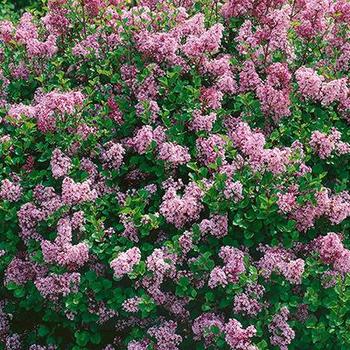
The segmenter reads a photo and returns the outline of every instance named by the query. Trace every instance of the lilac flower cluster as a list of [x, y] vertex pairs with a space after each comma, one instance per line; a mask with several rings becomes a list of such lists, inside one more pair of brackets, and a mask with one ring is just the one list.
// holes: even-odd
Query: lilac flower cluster
[[321, 258], [323, 262], [333, 265], [334, 270], [342, 273], [346, 273], [350, 272], [350, 250], [346, 249], [343, 245], [340, 235], [332, 232], [319, 239], [318, 246], [318, 250]]
[[134, 265], [138, 264], [140, 261], [141, 257], [141, 253], [139, 249], [140, 248], [135, 247], [130, 249], [125, 252], [119, 254], [115, 259], [111, 261], [110, 265], [114, 272], [114, 275], [118, 278], [120, 278], [124, 275], [130, 273], [133, 269]]
[[245, 271], [244, 260], [244, 253], [238, 249], [227, 246], [225, 246], [220, 249], [219, 257], [224, 261], [224, 267], [216, 267], [211, 271], [210, 276], [208, 283], [210, 288], [214, 288], [220, 285], [220, 286], [225, 287], [229, 283], [235, 283], [239, 280], [239, 275]]
[[79, 243], [75, 245], [72, 244], [72, 226], [71, 221], [67, 218], [63, 218], [58, 221], [57, 227], [57, 237], [53, 243], [44, 239], [41, 243], [41, 246], [44, 259], [47, 263], [56, 263], [56, 264], [69, 267], [71, 269], [82, 266], [87, 262], [89, 258], [88, 247], [85, 243]]
[[285, 249], [280, 248], [262, 247], [261, 249], [264, 255], [258, 262], [258, 267], [262, 274], [265, 278], [269, 278], [272, 272], [278, 272], [284, 276], [290, 283], [295, 284], [300, 284], [302, 280], [302, 276], [304, 272], [305, 267], [305, 263], [301, 258], [295, 259], [292, 252]]
[[280, 350], [287, 350], [289, 345], [295, 337], [295, 333], [293, 329], [289, 326], [287, 322], [289, 314], [288, 308], [282, 307], [279, 313], [274, 316], [271, 322], [268, 327], [271, 334], [270, 339], [271, 344], [280, 348]]
[[203, 194], [200, 188], [196, 184], [192, 183], [187, 185], [182, 196], [178, 196], [176, 188], [171, 187], [167, 189], [166, 193], [164, 194], [162, 204], [161, 202], [159, 213], [163, 215], [168, 222], [174, 224], [178, 228], [182, 227], [186, 224], [194, 221], [198, 219], [201, 211], [203, 207], [201, 203], [201, 198]]

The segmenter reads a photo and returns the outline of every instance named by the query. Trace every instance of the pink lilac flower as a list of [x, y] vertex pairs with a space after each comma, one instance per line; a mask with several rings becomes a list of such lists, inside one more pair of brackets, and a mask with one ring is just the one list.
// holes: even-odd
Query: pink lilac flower
[[198, 156], [198, 159], [206, 165], [213, 163], [220, 157], [223, 162], [225, 159], [225, 148], [226, 142], [221, 136], [214, 134], [205, 139], [206, 138], [199, 138], [196, 140], [196, 144]]
[[115, 259], [111, 261], [110, 265], [114, 272], [114, 274], [116, 278], [120, 278], [129, 273], [133, 270], [134, 265], [137, 265], [140, 261], [141, 257], [141, 253], [139, 249], [140, 248], [135, 247], [130, 249], [125, 252], [120, 253]]
[[74, 213], [73, 214], [71, 218], [71, 225], [73, 230], [78, 229], [80, 230], [83, 229], [83, 226], [85, 222], [84, 213], [83, 211], [78, 211]]
[[20, 337], [18, 334], [15, 333], [10, 336], [7, 336], [6, 339], [6, 350], [20, 350], [22, 349], [22, 345]]
[[63, 179], [62, 190], [62, 199], [64, 203], [70, 205], [74, 205], [82, 203], [88, 201], [94, 201], [97, 197], [96, 190], [91, 189], [91, 183], [89, 179], [81, 183], [75, 183], [71, 178], [67, 177]]
[[337, 70], [344, 70], [348, 69], [350, 61], [350, 45], [349, 43], [345, 43], [341, 48], [340, 50], [341, 52], [338, 58], [337, 59], [336, 66]]
[[163, 160], [175, 166], [188, 163], [190, 161], [191, 157], [189, 153], [188, 148], [174, 143], [169, 142], [165, 142], [161, 144], [159, 151], [159, 159]]
[[149, 118], [151, 122], [155, 122], [156, 121], [160, 111], [160, 107], [159, 107], [157, 102], [153, 100], [142, 100], [135, 106], [136, 110], [136, 114], [141, 117], [145, 115]]
[[227, 180], [225, 181], [232, 181], [232, 178], [238, 170], [242, 169], [242, 168], [244, 165], [244, 160], [242, 156], [238, 154], [235, 158], [231, 163], [227, 162], [221, 166], [220, 167], [219, 171], [221, 174], [225, 174], [227, 176]]
[[277, 89], [283, 89], [288, 87], [291, 80], [292, 75], [289, 71], [287, 64], [283, 63], [275, 63], [270, 65], [267, 69], [267, 78], [266, 80], [268, 84]]
[[333, 267], [335, 268], [333, 269], [342, 273], [349, 273], [350, 271], [350, 250], [346, 249], [344, 249], [341, 254], [335, 261]]
[[175, 268], [174, 264], [176, 260], [176, 258], [174, 255], [170, 254], [164, 248], [164, 250], [157, 248], [152, 253], [147, 259], [146, 264], [148, 269], [161, 281], [166, 274], [174, 276], [175, 272]]
[[231, 66], [230, 57], [229, 55], [225, 55], [218, 58], [213, 59], [209, 60], [205, 63], [205, 70], [212, 75], [219, 78], [219, 77], [224, 76], [231, 76]]
[[[288, 165], [293, 164], [292, 155], [297, 154], [299, 151], [292, 147], [265, 149], [265, 136], [260, 132], [253, 131], [248, 124], [240, 121], [233, 121], [231, 126], [229, 125], [228, 135], [233, 140], [234, 144], [244, 155], [248, 157], [249, 165], [256, 171], [265, 168], [275, 174], [286, 172]], [[293, 162], [298, 164], [299, 160]]]
[[7, 133], [6, 135], [2, 135], [0, 138], [0, 142], [1, 144], [5, 144], [11, 142], [11, 138]]
[[31, 106], [27, 106], [23, 104], [13, 104], [15, 105], [11, 105], [10, 109], [8, 111], [8, 115], [12, 118], [16, 119], [17, 120], [21, 120], [22, 116], [33, 118], [35, 115], [35, 109]]
[[10, 21], [4, 20], [5, 21], [0, 21], [0, 40], [4, 41], [6, 43], [10, 42], [14, 37], [15, 29], [13, 25]]
[[237, 83], [233, 76], [231, 75], [226, 75], [222, 76], [217, 80], [215, 85], [219, 91], [220, 91], [223, 93], [230, 94], [234, 94], [237, 92], [238, 88]]
[[337, 194], [332, 195], [328, 202], [325, 204], [329, 206], [325, 208], [325, 212], [324, 213], [328, 218], [332, 224], [339, 224], [343, 221], [350, 216], [350, 195], [348, 191], [344, 191]]
[[336, 146], [336, 153], [340, 155], [349, 154], [350, 152], [350, 144], [345, 142], [339, 141]]
[[298, 307], [298, 308], [295, 315], [296, 318], [299, 322], [304, 323], [306, 322], [309, 316], [309, 306], [306, 304], [300, 304]]
[[180, 46], [177, 37], [171, 33], [151, 33], [147, 31], [142, 31], [136, 35], [136, 39], [137, 47], [140, 52], [148, 56], [154, 58], [158, 62], [168, 62], [174, 64], [180, 61], [179, 60], [177, 53]]
[[265, 138], [263, 134], [259, 132], [253, 132], [247, 123], [239, 122], [229, 131], [229, 135], [232, 139], [236, 147], [241, 150], [244, 155], [248, 156], [250, 165], [255, 169], [259, 169], [264, 162], [265, 158], [265, 152], [264, 148], [265, 144]]
[[166, 293], [167, 295], [167, 299], [164, 305], [164, 306], [171, 314], [182, 319], [185, 319], [190, 317], [190, 315], [189, 311], [185, 308], [188, 304], [188, 301], [182, 298], [179, 298], [175, 296], [170, 293]]
[[[291, 17], [291, 10], [292, 10], [290, 6], [283, 7], [277, 8], [269, 12], [264, 20], [264, 24], [263, 29], [259, 32], [260, 40], [268, 40], [269, 44], [267, 52], [267, 58], [265, 54], [265, 59], [270, 60], [272, 55], [275, 51], [280, 51], [284, 52], [289, 59], [295, 59], [294, 47], [291, 44], [289, 40], [289, 30], [291, 26], [290, 15]], [[263, 8], [261, 15], [265, 16]], [[264, 3], [261, 4], [264, 6]]]
[[246, 288], [245, 293], [251, 297], [256, 299], [260, 299], [264, 295], [265, 289], [262, 285], [255, 283], [251, 283], [246, 286]]
[[80, 91], [71, 91], [63, 93], [57, 91], [53, 91], [46, 94], [42, 94], [36, 95], [35, 100], [37, 104], [36, 107], [39, 113], [44, 111], [46, 109], [53, 111], [57, 111], [62, 114], [73, 114], [77, 107], [82, 106], [84, 101], [85, 97]]
[[223, 269], [226, 275], [229, 282], [232, 283], [237, 283], [240, 274], [244, 273], [245, 269], [244, 262], [244, 253], [238, 249], [231, 247], [227, 246], [223, 246], [220, 250], [219, 257], [224, 261], [224, 265]]
[[255, 67], [254, 63], [251, 61], [246, 61], [243, 66], [241, 71], [239, 75], [239, 83], [240, 91], [244, 92], [249, 91], [255, 91], [256, 89], [262, 82], [257, 73]]
[[239, 29], [238, 34], [235, 39], [235, 40], [238, 44], [237, 48], [240, 54], [244, 55], [256, 49], [258, 45], [258, 38], [254, 35], [252, 22], [249, 20], [245, 20]]
[[226, 323], [224, 328], [225, 336], [226, 343], [230, 346], [231, 349], [238, 350], [258, 350], [251, 342], [251, 338], [255, 336], [256, 330], [254, 326], [249, 326], [245, 329], [243, 328], [241, 323], [235, 319], [230, 319], [228, 323]]
[[321, 277], [321, 285], [326, 289], [334, 287], [338, 282], [338, 281], [341, 276], [341, 274], [337, 271], [332, 270], [328, 270], [323, 273]]
[[120, 110], [118, 105], [115, 101], [113, 97], [110, 97], [107, 102], [107, 104], [110, 110], [109, 114], [108, 114], [110, 118], [118, 124], [122, 124], [123, 122], [123, 116], [121, 111]]
[[295, 284], [301, 284], [301, 279], [304, 272], [304, 268], [305, 264], [304, 260], [300, 259], [295, 259], [297, 260], [292, 260], [287, 263], [282, 264], [279, 268], [282, 274], [290, 283]]
[[224, 261], [224, 267], [215, 267], [211, 272], [208, 284], [209, 284], [210, 288], [214, 288], [219, 285], [224, 286], [228, 283], [235, 283], [239, 280], [239, 275], [245, 271], [244, 260], [244, 256], [243, 252], [235, 248], [227, 246], [221, 248], [219, 255]]
[[47, 241], [43, 241], [41, 245], [44, 258], [47, 263], [57, 263], [58, 265], [65, 266], [71, 269], [74, 268], [83, 266], [87, 262], [89, 257], [88, 252], [88, 246], [84, 243], [79, 243], [73, 246], [70, 242], [60, 245]]
[[245, 293], [240, 293], [235, 296], [234, 301], [233, 311], [236, 313], [246, 315], [252, 316], [256, 316], [261, 310], [262, 308], [262, 304], [257, 300], [251, 297]]
[[347, 1], [342, 0], [333, 5], [335, 6], [330, 8], [330, 9], [332, 13], [332, 16], [334, 16], [336, 21], [338, 21], [348, 23], [349, 21], [349, 5]]
[[17, 41], [24, 44], [27, 43], [28, 40], [33, 39], [37, 39], [38, 37], [38, 32], [36, 27], [33, 23], [33, 16], [29, 13], [27, 12], [23, 14], [17, 27], [15, 36]]
[[93, 126], [90, 126], [84, 123], [78, 126], [76, 130], [76, 134], [81, 136], [82, 139], [85, 140], [90, 136], [88, 135], [92, 135], [96, 134], [97, 130], [97, 128]]
[[202, 115], [200, 111], [198, 110], [197, 110], [193, 112], [192, 117], [193, 115], [193, 120], [191, 121], [189, 126], [190, 130], [199, 131], [206, 131], [210, 132], [216, 120], [216, 115], [215, 113], [211, 113], [208, 115]]
[[214, 236], [219, 238], [224, 236], [227, 235], [228, 231], [228, 222], [227, 215], [214, 215], [209, 219], [205, 219], [201, 222], [199, 226], [202, 233], [204, 234], [208, 233]]
[[330, 2], [326, 0], [319, 1], [311, 0], [306, 0], [308, 1], [301, 2], [297, 5], [302, 5], [298, 12], [297, 19], [299, 23], [296, 28], [296, 31], [302, 38], [309, 39], [319, 34], [324, 32], [327, 28], [327, 21], [326, 16], [330, 10]]
[[7, 267], [5, 274], [5, 283], [13, 282], [18, 285], [22, 285], [29, 281], [34, 281], [37, 277], [41, 275], [45, 272], [45, 268], [39, 266], [39, 265], [32, 262], [26, 259], [22, 259], [17, 257], [15, 257], [10, 263]]
[[61, 275], [51, 274], [46, 277], [40, 277], [35, 281], [35, 285], [38, 290], [43, 297], [51, 300], [55, 300], [62, 296], [66, 296], [71, 293], [77, 292], [79, 288], [80, 278], [80, 274], [75, 272], [71, 273], [65, 273]]
[[[348, 207], [349, 201], [346, 199], [347, 195], [338, 194], [338, 199], [337, 196], [331, 197], [329, 189], [322, 189], [314, 194], [316, 201], [316, 205], [310, 201], [303, 205], [299, 205], [290, 215], [297, 223], [298, 230], [304, 231], [308, 229], [314, 225], [316, 219], [317, 219], [324, 215], [331, 217], [334, 215], [334, 220], [337, 216], [337, 219], [343, 220], [348, 215], [346, 211], [344, 215], [346, 216], [342, 215], [338, 218], [338, 209], [342, 208], [341, 210]], [[335, 206], [332, 207], [331, 204], [334, 201]]]
[[266, 114], [271, 115], [275, 121], [279, 121], [282, 118], [290, 115], [291, 113], [289, 109], [290, 104], [289, 93], [289, 89], [278, 90], [273, 87], [267, 83], [260, 85], [257, 89], [257, 95], [261, 103], [261, 110]]
[[216, 87], [211, 87], [205, 88], [207, 87], [202, 87], [201, 90], [201, 94], [200, 99], [203, 105], [208, 108], [216, 110], [217, 109], [221, 108], [221, 104], [223, 97], [224, 96], [222, 92], [217, 89]]
[[68, 30], [70, 26], [71, 25], [69, 20], [66, 15], [68, 14], [68, 11], [58, 5], [54, 6], [52, 4], [54, 3], [51, 2], [51, 6], [49, 2], [49, 8], [50, 10], [41, 20], [48, 32], [51, 34], [58, 36], [65, 34]]
[[21, 198], [22, 194], [22, 188], [20, 184], [18, 183], [11, 182], [10, 180], [6, 179], [5, 179], [1, 181], [0, 192], [0, 198], [12, 202], [16, 202]]
[[147, 340], [144, 340], [140, 341], [132, 341], [128, 343], [128, 345], [127, 350], [147, 350], [147, 349], [149, 345], [149, 341]]
[[0, 334], [2, 337], [9, 333], [10, 331], [10, 315], [9, 315], [4, 311], [5, 301], [2, 300], [1, 304], [0, 302]]
[[50, 58], [56, 54], [58, 50], [58, 48], [56, 42], [57, 38], [53, 35], [49, 35], [47, 39], [43, 42], [33, 38], [28, 39], [26, 43], [27, 51], [28, 55], [30, 58], [37, 57], [45, 57]]
[[32, 344], [34, 345], [30, 345], [29, 350], [57, 350], [57, 347], [53, 345], [45, 346], [40, 345], [36, 344]]
[[105, 7], [105, 3], [101, 0], [85, 0], [84, 4], [85, 6], [85, 8], [89, 16], [94, 17], [98, 16], [100, 9], [104, 8]]
[[188, 253], [192, 248], [193, 244], [193, 241], [192, 232], [186, 231], [179, 237], [179, 244], [184, 254]]
[[278, 272], [284, 276], [290, 283], [295, 284], [300, 284], [304, 270], [305, 262], [301, 259], [294, 259], [293, 255], [288, 251], [284, 249], [276, 247], [267, 247], [263, 249], [264, 251], [264, 255], [258, 262], [258, 267], [262, 274], [266, 279], [270, 277], [273, 271]]
[[138, 242], [139, 241], [138, 232], [137, 228], [136, 228], [134, 223], [131, 218], [126, 215], [120, 215], [120, 220], [124, 227], [124, 231], [122, 232], [122, 236], [127, 238], [134, 242]]
[[350, 270], [350, 250], [346, 249], [343, 245], [341, 238], [338, 234], [331, 232], [326, 235], [325, 237], [319, 238], [317, 243], [318, 247], [318, 251], [323, 262], [328, 264], [332, 264], [334, 269], [335, 270], [342, 273], [348, 273]]
[[80, 164], [80, 169], [87, 172], [88, 173], [90, 178], [94, 179], [98, 174], [97, 166], [91, 160], [87, 158], [82, 158]]
[[110, 309], [106, 306], [104, 302], [98, 302], [97, 305], [94, 305], [92, 312], [96, 314], [99, 318], [97, 322], [99, 323], [97, 324], [104, 324], [116, 315], [117, 315], [117, 312], [114, 310]]
[[179, 228], [183, 227], [186, 223], [192, 222], [198, 219], [203, 206], [201, 203], [202, 191], [196, 186], [188, 185], [185, 190], [184, 194], [182, 196], [178, 195], [176, 189], [171, 187], [167, 190], [162, 199], [159, 212], [164, 216], [167, 222], [175, 225], [175, 227]]
[[68, 173], [71, 167], [71, 162], [70, 158], [65, 155], [60, 149], [57, 148], [53, 151], [50, 164], [51, 166], [51, 170], [54, 178], [64, 177], [64, 176], [68, 175]]
[[137, 98], [139, 101], [143, 101], [156, 100], [156, 97], [159, 89], [158, 84], [154, 75], [155, 74], [152, 74], [148, 76], [148, 77], [144, 79], [142, 83], [135, 87], [135, 94]]
[[231, 179], [227, 179], [225, 183], [225, 187], [223, 191], [223, 193], [224, 197], [228, 200], [231, 199], [235, 202], [237, 202], [243, 199], [243, 186], [241, 182], [239, 181], [232, 181]]
[[72, 51], [73, 55], [78, 56], [82, 56], [84, 57], [90, 55], [88, 54], [93, 54], [97, 56], [99, 55], [100, 44], [98, 41], [98, 36], [97, 34], [93, 34], [88, 36], [83, 40], [79, 42], [73, 47]]
[[314, 131], [311, 136], [310, 142], [310, 146], [312, 147], [315, 152], [317, 152], [321, 159], [322, 158], [326, 158], [330, 156], [332, 152], [335, 148], [335, 144], [332, 138], [328, 138], [327, 135], [324, 134], [318, 131]]
[[237, 1], [231, 0], [226, 0], [221, 10], [222, 14], [225, 18], [236, 17], [242, 16], [243, 15], [253, 8], [253, 1], [249, 0], [241, 0]]
[[147, 332], [151, 336], [155, 338], [156, 342], [156, 349], [161, 350], [178, 350], [180, 345], [182, 341], [182, 336], [175, 334], [177, 326], [176, 322], [172, 321], [167, 321], [158, 326], [151, 327]]
[[182, 37], [186, 37], [190, 35], [199, 36], [205, 32], [205, 21], [204, 14], [202, 13], [197, 13], [192, 16], [182, 21], [173, 29], [174, 35]]
[[212, 313], [203, 313], [194, 320], [192, 326], [192, 330], [196, 340], [204, 339], [207, 345], [211, 344], [215, 336], [215, 334], [211, 331], [214, 327], [220, 331], [223, 331], [224, 327], [224, 320], [216, 314]]
[[347, 80], [346, 78], [342, 78], [325, 83], [323, 83], [321, 90], [321, 103], [326, 106], [329, 105], [334, 102], [341, 102], [346, 100], [348, 96], [349, 92], [349, 88], [347, 86]]
[[25, 63], [21, 61], [18, 65], [12, 65], [10, 66], [11, 70], [11, 74], [15, 79], [19, 79], [28, 80], [29, 76], [30, 73], [28, 68]]
[[51, 215], [59, 209], [64, 205], [62, 202], [61, 197], [55, 193], [55, 191], [53, 187], [46, 187], [41, 185], [37, 185], [34, 189], [34, 195], [36, 200], [39, 204], [40, 206], [40, 210], [42, 217], [42, 219], [46, 218]]
[[125, 149], [124, 148], [121, 144], [110, 141], [104, 145], [105, 150], [102, 152], [101, 157], [102, 161], [110, 168], [115, 169], [117, 169], [122, 165], [123, 161], [123, 157], [125, 153]]
[[17, 213], [18, 218], [21, 229], [33, 229], [39, 221], [41, 221], [44, 217], [44, 215], [40, 209], [32, 203], [27, 203], [23, 205], [22, 205], [20, 209]]
[[344, 249], [340, 236], [336, 233], [330, 232], [319, 240], [319, 253], [321, 258], [325, 263], [330, 264], [340, 257]]
[[280, 350], [287, 350], [289, 345], [295, 337], [295, 333], [293, 329], [289, 326], [287, 322], [289, 315], [289, 311], [286, 307], [282, 307], [279, 313], [274, 316], [271, 322], [268, 327], [270, 334], [271, 334], [270, 339], [271, 345], [278, 346]]
[[220, 285], [220, 286], [225, 287], [228, 283], [227, 277], [225, 272], [224, 272], [223, 268], [219, 267], [216, 267], [211, 271], [208, 282], [208, 286], [213, 289]]
[[312, 68], [301, 67], [295, 72], [295, 76], [298, 84], [300, 93], [305, 97], [314, 100], [320, 99], [321, 95], [321, 89], [323, 84], [324, 78], [316, 73]]
[[62, 93], [55, 91], [45, 94], [38, 90], [37, 90], [34, 101], [33, 106], [27, 106], [22, 104], [10, 106], [9, 115], [14, 118], [20, 120], [22, 116], [26, 116], [30, 118], [36, 118], [38, 129], [43, 132], [55, 131], [56, 117], [59, 115], [72, 114], [77, 110], [78, 106], [82, 106], [84, 99], [84, 95], [78, 91], [74, 91]]
[[279, 174], [284, 172], [287, 170], [287, 166], [291, 163], [291, 149], [289, 148], [278, 148], [276, 147], [271, 149], [265, 150], [265, 155], [264, 159], [268, 170], [272, 172], [274, 174]]
[[279, 193], [277, 194], [278, 198], [277, 204], [281, 212], [285, 213], [285, 214], [289, 213], [295, 209], [297, 205], [296, 198], [296, 194], [292, 192], [289, 192], [285, 193]]
[[63, 218], [58, 221], [57, 227], [57, 236], [54, 242], [44, 240], [41, 242], [41, 246], [44, 259], [47, 263], [55, 263], [59, 265], [68, 267], [70, 269], [83, 266], [87, 262], [89, 258], [89, 250], [88, 246], [84, 243], [72, 244], [72, 228], [71, 221], [67, 218]]
[[159, 146], [164, 142], [165, 142], [167, 137], [165, 131], [167, 130], [162, 126], [157, 126], [153, 131], [153, 136], [154, 140], [157, 144]]
[[196, 36], [189, 36], [185, 44], [183, 45], [182, 50], [188, 57], [192, 58], [199, 57], [205, 53], [216, 53], [219, 48], [223, 34], [223, 30], [224, 28], [222, 24], [216, 24], [198, 37]]
[[125, 300], [122, 305], [122, 307], [126, 312], [135, 313], [139, 311], [139, 305], [142, 301], [142, 298], [138, 297], [134, 297]]

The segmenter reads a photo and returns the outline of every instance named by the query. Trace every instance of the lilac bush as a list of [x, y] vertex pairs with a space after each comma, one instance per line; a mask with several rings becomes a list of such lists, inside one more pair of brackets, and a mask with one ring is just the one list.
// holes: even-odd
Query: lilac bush
[[350, 127], [350, 89], [348, 79], [350, 60], [350, 3], [346, 0], [161, 0], [50, 0], [41, 7], [32, 5], [25, 13], [0, 11], [0, 278], [0, 349], [12, 350], [99, 349], [153, 350], [212, 349], [252, 350], [349, 349], [350, 281], [350, 202], [349, 181]]

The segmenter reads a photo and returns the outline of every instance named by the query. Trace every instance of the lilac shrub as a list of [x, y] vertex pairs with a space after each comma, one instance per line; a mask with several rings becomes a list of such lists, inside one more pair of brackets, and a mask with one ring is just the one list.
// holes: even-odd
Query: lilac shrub
[[350, 6], [347, 0], [263, 0], [136, 0], [49, 0], [41, 9], [38, 4], [18, 13], [1, 12], [0, 27], [0, 271], [0, 349], [56, 350], [60, 349], [143, 350], [221, 349], [244, 350], [349, 349], [350, 281], [350, 194], [349, 190], [350, 118], [350, 90], [348, 81], [350, 58]]

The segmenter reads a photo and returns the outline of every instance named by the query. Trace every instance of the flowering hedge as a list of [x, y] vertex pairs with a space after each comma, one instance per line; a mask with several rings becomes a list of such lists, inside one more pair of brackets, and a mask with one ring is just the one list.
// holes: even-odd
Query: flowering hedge
[[345, 0], [226, 0], [222, 1], [194, 0], [50, 0], [44, 9], [0, 21], [0, 277], [0, 348], [15, 350], [81, 349], [128, 350], [224, 349], [245, 350], [268, 349], [350, 349], [350, 268], [349, 213], [350, 93], [348, 81], [350, 58], [350, 3]]

